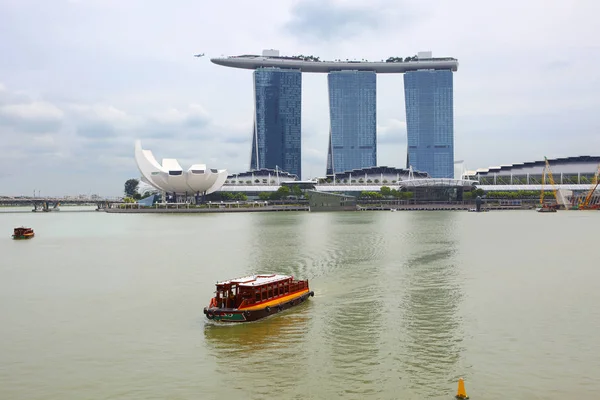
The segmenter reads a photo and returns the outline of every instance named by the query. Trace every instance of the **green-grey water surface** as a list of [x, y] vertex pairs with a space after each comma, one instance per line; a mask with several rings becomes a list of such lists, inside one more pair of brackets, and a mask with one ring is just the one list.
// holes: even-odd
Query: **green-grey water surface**
[[[450, 212], [276, 213], [201, 215], [122, 215], [93, 212], [79, 213], [65, 211], [58, 213], [0, 213], [0, 321], [0, 399], [20, 400], [109, 399], [270, 399], [453, 399], [458, 378], [463, 376], [471, 399], [593, 399], [600, 393], [600, 269], [596, 253], [600, 211], [578, 211], [543, 214], [532, 211], [511, 211], [480, 213]], [[215, 281], [260, 272], [281, 272], [308, 279], [316, 295], [303, 305], [262, 321], [232, 326], [216, 326], [205, 319], [201, 309], [209, 303]], [[11, 241], [12, 228], [21, 224], [33, 226], [37, 236], [31, 241]]]

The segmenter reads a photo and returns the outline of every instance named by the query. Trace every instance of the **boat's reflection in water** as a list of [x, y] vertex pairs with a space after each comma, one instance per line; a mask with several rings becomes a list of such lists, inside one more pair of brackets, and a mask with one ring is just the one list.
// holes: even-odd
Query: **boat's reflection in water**
[[[252, 381], [252, 392], [257, 395], [273, 393], [273, 386], [278, 387], [282, 390], [293, 388], [295, 384], [293, 379], [298, 370], [309, 368], [307, 364], [308, 355], [305, 350], [305, 345], [307, 333], [310, 327], [310, 314], [314, 305], [309, 301], [280, 313], [255, 322], [226, 324], [220, 323], [206, 322], [204, 333], [209, 355], [215, 359], [217, 367], [217, 373], [231, 378], [228, 384], [236, 389], [247, 390], [248, 386], [242, 387]], [[273, 377], [273, 370], [278, 372]]]

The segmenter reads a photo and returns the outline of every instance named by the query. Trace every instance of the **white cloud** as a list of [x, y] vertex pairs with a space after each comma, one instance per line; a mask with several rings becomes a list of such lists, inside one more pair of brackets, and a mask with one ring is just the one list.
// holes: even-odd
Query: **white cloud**
[[61, 120], [65, 114], [61, 110], [52, 104], [45, 102], [36, 101], [28, 104], [16, 104], [0, 107], [0, 114], [6, 117], [23, 120], [39, 120], [46, 121]]

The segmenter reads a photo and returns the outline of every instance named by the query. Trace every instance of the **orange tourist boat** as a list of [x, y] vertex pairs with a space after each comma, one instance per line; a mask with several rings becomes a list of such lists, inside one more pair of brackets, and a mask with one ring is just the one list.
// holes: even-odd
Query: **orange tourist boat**
[[208, 319], [223, 322], [241, 322], [254, 321], [282, 311], [302, 303], [315, 293], [309, 289], [308, 280], [296, 280], [291, 276], [272, 274], [268, 275], [254, 275], [216, 283], [216, 296], [210, 300], [210, 305], [204, 308], [204, 313]]
[[12, 237], [13, 239], [18, 240], [26, 239], [30, 239], [34, 237], [34, 232], [32, 228], [22, 227], [17, 227], [19, 228], [14, 228], [14, 231]]

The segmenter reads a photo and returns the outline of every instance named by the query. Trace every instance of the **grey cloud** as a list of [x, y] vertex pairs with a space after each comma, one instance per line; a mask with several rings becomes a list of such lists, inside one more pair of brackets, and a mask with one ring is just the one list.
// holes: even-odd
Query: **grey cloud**
[[326, 158], [326, 153], [323, 152], [319, 150], [311, 148], [309, 148], [304, 150], [302, 155], [303, 159], [303, 162], [305, 162], [309, 164], [322, 164], [324, 169], [325, 168]]
[[243, 136], [224, 136], [221, 140], [221, 142], [231, 144], [243, 144], [245, 143], [250, 144], [250, 143], [252, 139], [250, 134], [247, 135]]
[[546, 64], [543, 66], [545, 69], [552, 70], [562, 70], [568, 68], [571, 64], [571, 62], [563, 60], [556, 60]]
[[62, 122], [60, 121], [48, 119], [49, 120], [15, 118], [13, 117], [0, 115], [0, 126], [7, 126], [13, 128], [16, 132], [29, 133], [41, 133], [56, 132], [62, 127]]
[[24, 112], [16, 111], [25, 107], [29, 107], [29, 104], [9, 104], [11, 105], [0, 106], [0, 126], [11, 127], [15, 132], [30, 133], [50, 133], [57, 132], [62, 127], [63, 119], [60, 114], [51, 112], [47, 113], [43, 112], [38, 113], [34, 112]]
[[206, 127], [209, 123], [209, 119], [203, 116], [196, 115], [192, 115], [188, 117], [187, 117], [185, 121], [185, 126], [191, 128], [199, 128]]
[[23, 94], [16, 93], [5, 89], [1, 83], [0, 85], [0, 107], [4, 105], [15, 104], [25, 103], [31, 101], [31, 100], [27, 95]]
[[387, 144], [391, 144], [406, 143], [406, 132], [398, 129], [399, 130], [394, 130], [388, 131], [384, 133], [378, 133], [377, 141], [378, 145]]
[[160, 139], [158, 138], [173, 139], [179, 139], [183, 140], [190, 139], [212, 139], [212, 135], [209, 128], [211, 122], [209, 116], [191, 113], [179, 119], [165, 121], [158, 118], [151, 117], [145, 121], [140, 128], [135, 131], [140, 137]]
[[157, 127], [151, 124], [147, 127], [141, 128], [134, 131], [136, 137], [140, 138], [155, 139], [173, 139], [178, 136], [179, 132], [175, 129], [168, 129], [161, 127]]
[[406, 128], [403, 122], [393, 119], [388, 121], [386, 125], [381, 125], [377, 127], [377, 141], [378, 145], [387, 144], [393, 144], [406, 143]]
[[118, 136], [115, 127], [106, 122], [88, 122], [82, 124], [77, 127], [77, 135], [87, 138], [94, 139], [104, 139]]
[[227, 151], [223, 152], [223, 154], [224, 156], [230, 159], [235, 159], [239, 157], [240, 156], [238, 152], [234, 151]]
[[[343, 4], [330, 0], [310, 0], [297, 3], [291, 10], [292, 18], [283, 26], [286, 31], [297, 37], [321, 40], [331, 40], [347, 38], [361, 35], [368, 31], [379, 31], [386, 27], [390, 19], [390, 10], [384, 2], [366, 2], [360, 5]], [[395, 23], [404, 24], [408, 22], [408, 16], [395, 15], [394, 19]], [[400, 7], [405, 12], [409, 7], [402, 2], [400, 3], [407, 7]]]

